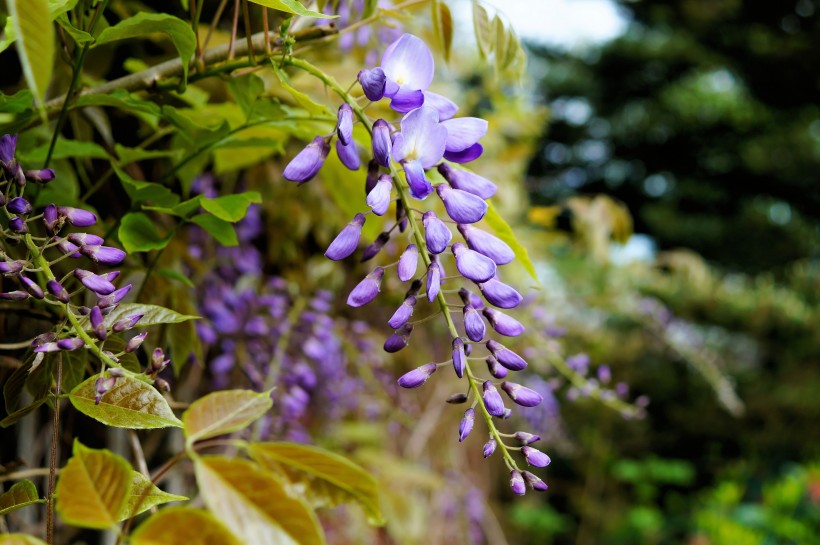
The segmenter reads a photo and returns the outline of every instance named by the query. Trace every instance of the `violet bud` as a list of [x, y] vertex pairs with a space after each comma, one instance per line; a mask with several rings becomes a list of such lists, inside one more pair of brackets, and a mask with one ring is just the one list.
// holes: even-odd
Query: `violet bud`
[[464, 348], [465, 346], [463, 339], [459, 337], [452, 341], [452, 357], [454, 370], [458, 378], [463, 378], [464, 373], [466, 366], [466, 356]]
[[99, 298], [97, 302], [97, 306], [103, 309], [104, 313], [109, 307], [113, 307], [116, 305], [128, 294], [133, 285], [129, 284], [116, 290], [112, 293]]
[[449, 396], [446, 401], [449, 404], [461, 404], [465, 403], [468, 399], [468, 395], [464, 393], [456, 393]]
[[158, 347], [153, 351], [149, 365], [149, 368], [152, 374], [157, 374], [164, 370], [170, 362], [166, 357], [164, 352], [162, 348]]
[[165, 380], [161, 378], [156, 378], [154, 382], [155, 387], [159, 390], [166, 392], [170, 392], [171, 388], [169, 383]]
[[98, 339], [103, 340], [107, 339], [107, 331], [103, 321], [103, 317], [102, 310], [96, 306], [91, 309], [89, 316], [90, 322], [93, 330]]
[[465, 305], [463, 308], [463, 314], [464, 326], [467, 337], [474, 342], [479, 342], [483, 340], [485, 335], [486, 329], [484, 322], [480, 314], [476, 309], [469, 305]]
[[525, 480], [530, 486], [533, 490], [538, 491], [545, 491], [548, 489], [548, 485], [545, 482], [535, 475], [527, 471], [523, 471], [522, 474]]
[[392, 148], [391, 129], [387, 122], [383, 119], [379, 119], [373, 124], [372, 137], [372, 147], [374, 159], [378, 164], [385, 167], [389, 167]]
[[519, 335], [524, 332], [525, 329], [523, 325], [515, 319], [497, 310], [490, 307], [485, 307], [482, 311], [485, 316], [497, 333], [507, 336], [514, 337]]
[[548, 455], [534, 448], [528, 446], [524, 446], [520, 449], [528, 464], [537, 467], [545, 467], [549, 465], [551, 461]]
[[399, 260], [397, 268], [398, 277], [402, 282], [406, 282], [415, 276], [418, 265], [419, 252], [417, 246], [414, 244], [409, 244], [406, 249], [402, 254]]
[[[125, 377], [125, 371], [121, 368], [116, 367], [112, 367], [108, 369], [109, 375], [116, 378]], [[113, 360], [118, 362], [118, 359], [115, 357], [108, 351], [104, 351], [104, 353]]]
[[502, 399], [495, 386], [491, 381], [485, 381], [483, 384], [483, 401], [486, 408], [489, 413], [490, 414], [497, 417], [501, 417], [504, 413], [505, 408]]
[[353, 111], [350, 105], [345, 103], [338, 108], [336, 130], [339, 141], [345, 146], [349, 146], [353, 141]]
[[293, 158], [286, 167], [283, 173], [283, 177], [288, 180], [296, 182], [300, 184], [307, 182], [315, 176], [321, 168], [329, 152], [330, 147], [328, 141], [320, 136], [318, 136]]
[[351, 291], [347, 300], [347, 304], [352, 307], [359, 307], [369, 303], [375, 299], [380, 290], [380, 284], [385, 270], [381, 267], [377, 267], [372, 271]]
[[143, 314], [135, 314], [123, 319], [116, 321], [112, 326], [112, 331], [116, 333], [126, 331], [134, 327], [139, 320], [143, 317]]
[[413, 324], [404, 324], [401, 328], [395, 331], [385, 342], [383, 348], [385, 352], [392, 353], [397, 352], [406, 347], [409, 341], [409, 338], [413, 330]]
[[57, 207], [57, 210], [60, 216], [64, 217], [67, 222], [77, 227], [87, 227], [95, 224], [97, 220], [96, 215], [89, 211], [82, 209], [71, 207]]
[[468, 192], [483, 199], [488, 199], [494, 196], [497, 190], [496, 184], [489, 180], [471, 172], [465, 170], [455, 169], [443, 162], [437, 166], [439, 172], [453, 188]]
[[483, 447], [483, 454], [484, 458], [488, 458], [490, 456], [496, 451], [497, 443], [495, 439], [492, 438], [486, 442]]
[[56, 175], [55, 171], [49, 167], [45, 169], [35, 170], [28, 170], [24, 171], [24, 175], [27, 180], [33, 182], [42, 183], [46, 183], [54, 179]]
[[608, 384], [611, 380], [611, 371], [608, 365], [602, 365], [597, 368], [597, 374], [599, 381], [603, 384]]
[[29, 232], [27, 225], [23, 219], [19, 216], [13, 216], [9, 221], [8, 225], [11, 230], [17, 233], [24, 234]]
[[23, 285], [24, 289], [33, 297], [37, 299], [43, 299], [45, 295], [41, 287], [35, 283], [35, 282], [21, 274], [19, 277], [19, 279]]
[[480, 296], [473, 293], [469, 290], [463, 287], [458, 290], [459, 296], [464, 304], [471, 306], [476, 309], [482, 309], [484, 305], [483, 301]]
[[468, 408], [465, 412], [459, 426], [459, 442], [463, 442], [473, 429], [475, 418], [475, 412], [473, 408]]
[[370, 193], [375, 187], [377, 183], [380, 173], [379, 165], [375, 160], [371, 160], [368, 164], [368, 169], [366, 177], [365, 186], [365, 196], [369, 195]]
[[80, 269], [76, 269], [73, 271], [76, 278], [80, 280], [83, 285], [88, 289], [100, 295], [108, 295], [113, 293], [116, 289], [114, 285], [103, 277], [86, 270]]
[[406, 388], [417, 388], [424, 384], [433, 372], [434, 373], [437, 369], [437, 365], [434, 363], [428, 363], [413, 370], [405, 374], [397, 380], [399, 386]]
[[357, 78], [361, 86], [366, 97], [371, 101], [375, 102], [381, 100], [384, 96], [387, 78], [383, 70], [377, 67], [371, 70], [364, 69], [359, 72]]
[[402, 304], [394, 313], [388, 322], [389, 326], [394, 329], [397, 329], [406, 323], [412, 316], [416, 302], [416, 296], [407, 296]]
[[508, 349], [496, 341], [492, 340], [488, 340], [486, 344], [487, 348], [498, 361], [502, 365], [508, 369], [514, 371], [520, 371], [527, 367], [527, 362], [516, 353]]
[[94, 261], [106, 265], [116, 265], [121, 263], [126, 257], [126, 252], [120, 249], [112, 247], [96, 245], [84, 245], [80, 247], [80, 252]]
[[361, 258], [360, 262], [365, 262], [371, 259], [377, 255], [389, 240], [390, 236], [390, 232], [382, 232], [373, 243], [366, 247]]
[[104, 244], [104, 239], [96, 235], [91, 234], [87, 233], [70, 233], [66, 238], [73, 243], [79, 246], [86, 245], [100, 245]]
[[527, 432], [519, 431], [514, 434], [514, 438], [518, 441], [523, 445], [528, 445], [537, 441], [541, 439], [541, 437]]
[[86, 343], [80, 338], [65, 338], [57, 341], [58, 347], [62, 350], [71, 351], [83, 347]]
[[499, 364], [495, 357], [491, 355], [486, 358], [486, 362], [490, 373], [494, 378], [498, 379], [502, 379], [506, 377], [509, 371], [506, 368]]
[[478, 284], [479, 288], [487, 301], [491, 304], [501, 308], [513, 308], [519, 305], [523, 298], [516, 290], [500, 281], [496, 276], [484, 282]]
[[5, 170], [13, 162], [16, 150], [16, 146], [18, 137], [17, 134], [6, 134], [1, 136], [0, 137], [0, 164]]
[[452, 245], [452, 251], [455, 257], [456, 266], [460, 274], [466, 278], [475, 282], [484, 282], [492, 278], [496, 273], [496, 263], [489, 258], [475, 251], [468, 249], [462, 242], [457, 242]]
[[365, 215], [358, 213], [353, 219], [337, 236], [329, 246], [325, 253], [325, 256], [336, 261], [344, 259], [351, 255], [357, 248], [361, 234], [362, 227], [365, 222]]
[[53, 234], [57, 228], [60, 218], [57, 208], [54, 204], [49, 204], [44, 208], [43, 215], [43, 220], [46, 228], [49, 234]]
[[526, 487], [525, 482], [521, 473], [515, 469], [511, 471], [510, 485], [513, 492], [518, 495], [525, 495], [526, 491]]
[[28, 299], [31, 295], [25, 291], [20, 290], [16, 290], [10, 292], [0, 293], [0, 299], [5, 300], [16, 301], [20, 301]]
[[133, 337], [127, 342], [124, 350], [126, 353], [130, 353], [137, 349], [143, 342], [147, 336], [148, 332], [143, 332], [138, 334]]
[[0, 274], [11, 276], [18, 274], [24, 267], [24, 263], [21, 261], [0, 261]]
[[445, 251], [452, 238], [452, 234], [446, 224], [436, 217], [434, 211], [428, 211], [423, 214], [422, 221], [425, 231], [425, 237], [428, 250], [433, 254], [439, 254]]
[[427, 278], [427, 283], [426, 288], [428, 301], [432, 303], [437, 296], [440, 290], [442, 271], [437, 255], [432, 256], [430, 265], [428, 266], [426, 280]]
[[116, 381], [116, 377], [107, 376], [109, 377], [101, 377], [96, 380], [94, 388], [95, 390], [95, 404], [99, 404], [103, 396], [115, 386]]
[[449, 184], [440, 184], [435, 188], [444, 205], [447, 213], [449, 217], [458, 223], [467, 224], [471, 224], [480, 221], [485, 215], [488, 209], [488, 204], [481, 198], [471, 193], [450, 187]]
[[62, 239], [56, 246], [59, 251], [64, 254], [70, 254], [70, 258], [79, 258], [83, 256], [79, 252], [79, 247], [65, 239]]
[[353, 141], [346, 145], [341, 142], [341, 140], [337, 139], [335, 145], [336, 151], [339, 158], [345, 167], [352, 171], [357, 171], [361, 165], [361, 161], [359, 153], [358, 145]]
[[31, 204], [27, 200], [22, 197], [14, 197], [6, 204], [6, 208], [9, 212], [20, 215], [30, 214], [32, 210]]
[[466, 224], [459, 224], [458, 229], [466, 241], [469, 248], [478, 252], [493, 260], [498, 265], [503, 265], [515, 260], [515, 255], [512, 249], [504, 242], [499, 238], [487, 232], [472, 225]]
[[388, 210], [391, 201], [392, 183], [392, 179], [388, 174], [383, 174], [378, 177], [376, 184], [366, 197], [366, 204], [371, 207], [373, 213], [379, 216], [383, 216]]
[[60, 347], [58, 346], [57, 342], [45, 342], [34, 347], [32, 352], [40, 354], [43, 353], [59, 351]]

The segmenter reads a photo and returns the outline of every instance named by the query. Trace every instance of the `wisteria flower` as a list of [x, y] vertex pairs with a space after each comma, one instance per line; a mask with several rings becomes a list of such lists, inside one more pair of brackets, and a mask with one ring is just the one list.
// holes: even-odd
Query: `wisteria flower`
[[400, 122], [401, 132], [397, 133], [393, 142], [392, 154], [394, 159], [403, 165], [406, 177], [412, 196], [417, 199], [423, 199], [433, 191], [432, 185], [426, 177], [424, 170], [432, 168], [441, 160], [444, 154], [448, 133], [446, 128], [439, 123], [439, 113], [435, 108], [423, 106], [408, 113]]

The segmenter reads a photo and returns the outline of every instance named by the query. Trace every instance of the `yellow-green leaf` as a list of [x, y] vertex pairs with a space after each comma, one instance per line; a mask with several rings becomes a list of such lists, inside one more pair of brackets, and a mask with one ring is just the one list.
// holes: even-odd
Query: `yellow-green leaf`
[[0, 495], [0, 516], [20, 508], [37, 503], [43, 503], [46, 501], [39, 498], [37, 492], [35, 485], [29, 480], [24, 480], [14, 484], [9, 490]]
[[530, 258], [527, 250], [518, 240], [509, 224], [505, 221], [495, 209], [492, 204], [488, 202], [488, 210], [484, 219], [493, 229], [498, 237], [509, 245], [518, 260], [540, 288], [541, 285], [534, 266]]
[[226, 434], [242, 429], [265, 414], [273, 404], [269, 392], [258, 393], [248, 390], [229, 390], [211, 393], [192, 403], [182, 416], [184, 432], [189, 444], [199, 440]]
[[75, 440], [72, 457], [61, 471], [58, 478], [55, 493], [57, 497], [56, 508], [63, 520], [72, 525], [87, 528], [104, 529], [113, 527], [119, 519], [118, 516], [126, 504], [130, 491], [132, 479], [131, 475], [132, 469], [125, 459], [107, 450], [90, 449]]
[[95, 404], [95, 394], [94, 385], [99, 375], [94, 375], [79, 385], [70, 393], [69, 399], [77, 410], [109, 426], [133, 429], [151, 429], [175, 426], [180, 428], [183, 424], [174, 415], [164, 397], [152, 385], [128, 376], [117, 378], [114, 387], [103, 395], [99, 404]]
[[33, 536], [22, 534], [8, 534], [6, 535], [0, 535], [0, 545], [46, 545], [45, 542]]
[[379, 507], [378, 487], [375, 478], [361, 467], [345, 458], [328, 451], [316, 447], [291, 443], [280, 442], [270, 443], [252, 443], [249, 447], [249, 454], [262, 466], [281, 473], [314, 507], [333, 506], [354, 501], [363, 507], [371, 524], [381, 525], [385, 522]]
[[132, 545], [242, 545], [238, 538], [211, 514], [204, 510], [182, 507], [165, 509], [152, 516], [137, 528], [132, 535], [130, 541]]
[[230, 222], [237, 222], [244, 218], [247, 213], [248, 207], [252, 204], [261, 202], [261, 197], [259, 193], [254, 191], [250, 191], [237, 194], [228, 195], [212, 198], [205, 198], [201, 200], [201, 207], [218, 218]]
[[310, 114], [314, 116], [334, 116], [333, 112], [323, 105], [316, 102], [307, 95], [296, 89], [290, 83], [289, 78], [285, 72], [274, 63], [272, 63], [275, 72], [283, 88], [292, 96], [296, 103]]
[[487, 11], [475, 0], [473, 3], [473, 21], [475, 36], [478, 47], [479, 53], [482, 58], [486, 58], [493, 50], [494, 42], [490, 22]]
[[44, 117], [46, 112], [42, 108], [44, 96], [51, 77], [54, 60], [55, 38], [47, 1], [43, 0], [6, 0], [10, 19], [10, 24], [17, 37], [17, 49], [23, 72], [28, 85], [41, 108], [41, 113]]
[[494, 50], [495, 48], [495, 67], [497, 72], [501, 72], [505, 67], [504, 62], [506, 55], [506, 48], [509, 40], [503, 23], [498, 15], [495, 15], [492, 20], [492, 34], [495, 41]]
[[296, 0], [249, 0], [253, 3], [257, 4], [288, 13], [309, 17], [329, 19], [337, 18], [339, 15], [329, 15], [307, 9]]
[[434, 28], [437, 38], [442, 49], [442, 52], [446, 62], [449, 62], [452, 44], [453, 34], [453, 25], [452, 16], [449, 8], [446, 3], [437, 0], [431, 4]]
[[315, 513], [302, 499], [288, 495], [284, 484], [277, 476], [246, 460], [226, 458], [217, 456], [208, 456], [195, 459], [196, 477], [200, 492], [210, 511], [219, 517], [222, 522], [245, 543], [256, 545], [325, 545], [324, 535]]
[[117, 520], [120, 521], [133, 517], [157, 505], [173, 501], [179, 501], [188, 500], [189, 498], [168, 493], [163, 491], [151, 482], [148, 478], [138, 471], [131, 470], [131, 488], [125, 504], [119, 514]]
[[203, 213], [192, 217], [190, 221], [201, 227], [212, 236], [223, 246], [238, 246], [238, 239], [234, 228], [231, 223], [220, 219], [207, 213]]

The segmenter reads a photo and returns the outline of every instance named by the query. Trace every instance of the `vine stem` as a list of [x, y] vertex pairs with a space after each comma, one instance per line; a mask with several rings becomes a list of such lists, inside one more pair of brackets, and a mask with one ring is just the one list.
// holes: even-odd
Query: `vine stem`
[[47, 536], [46, 540], [49, 545], [53, 545], [54, 517], [54, 492], [56, 479], [59, 435], [60, 405], [60, 395], [62, 376], [62, 353], [58, 351], [58, 357], [55, 398], [55, 406], [52, 425], [53, 425], [49, 467], [47, 513], [46, 515], [47, 521], [46, 532]]

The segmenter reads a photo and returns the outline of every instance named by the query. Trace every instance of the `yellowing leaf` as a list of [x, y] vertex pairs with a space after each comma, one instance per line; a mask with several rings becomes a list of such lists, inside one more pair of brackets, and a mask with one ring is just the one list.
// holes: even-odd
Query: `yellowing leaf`
[[157, 505], [173, 501], [179, 501], [188, 500], [187, 497], [175, 495], [162, 491], [140, 472], [133, 470], [131, 472], [131, 488], [125, 504], [118, 516], [117, 520], [120, 521], [133, 517]]
[[452, 16], [449, 7], [444, 2], [434, 1], [431, 5], [433, 20], [434, 30], [440, 44], [445, 61], [449, 62], [453, 36], [453, 25]]
[[[26, 81], [33, 94], [36, 101], [42, 106], [47, 87], [50, 81], [53, 67], [55, 46], [54, 29], [46, 0], [6, 0], [10, 19], [10, 25], [17, 37], [17, 48], [18, 54]], [[45, 112], [41, 110], [43, 117]]]
[[385, 522], [379, 507], [378, 488], [376, 480], [364, 469], [345, 458], [328, 451], [312, 446], [280, 442], [282, 443], [252, 443], [248, 449], [251, 456], [261, 465], [274, 471], [281, 472], [292, 485], [296, 485], [304, 496], [314, 507], [333, 506], [353, 501], [357, 502], [365, 509], [370, 524], [381, 525]]
[[46, 545], [45, 542], [33, 536], [22, 534], [9, 534], [7, 535], [0, 535], [0, 545]]
[[277, 76], [283, 88], [292, 96], [296, 103], [310, 114], [314, 116], [334, 116], [333, 112], [325, 106], [318, 103], [305, 94], [291, 86], [287, 74], [273, 63], [274, 72]]
[[310, 10], [306, 8], [296, 0], [249, 0], [253, 3], [257, 4], [288, 13], [309, 17], [329, 19], [335, 18], [339, 15], [328, 15], [318, 12]]
[[256, 545], [325, 545], [324, 535], [315, 513], [303, 500], [288, 495], [282, 482], [275, 475], [248, 461], [214, 456], [196, 458], [195, 465], [197, 482], [202, 496], [210, 511], [219, 517], [222, 522], [245, 543]]
[[242, 429], [265, 414], [273, 404], [269, 392], [259, 393], [248, 390], [229, 390], [211, 393], [192, 403], [182, 416], [184, 431], [189, 444], [196, 441], [229, 433]]
[[506, 221], [500, 216], [491, 203], [488, 202], [489, 207], [484, 219], [493, 229], [498, 237], [508, 244], [513, 251], [516, 257], [535, 282], [540, 288], [540, 282], [527, 250], [517, 239], [512, 229]]
[[128, 376], [117, 378], [114, 387], [103, 395], [99, 404], [95, 404], [95, 396], [94, 383], [100, 375], [94, 375], [79, 385], [69, 394], [69, 399], [77, 410], [109, 426], [133, 429], [151, 429], [175, 426], [180, 428], [183, 424], [174, 415], [164, 397], [152, 385]]
[[184, 507], [164, 509], [152, 516], [135, 530], [130, 539], [131, 545], [242, 545], [238, 538], [212, 515], [206, 511]]
[[490, 22], [487, 11], [475, 0], [473, 3], [473, 20], [475, 36], [478, 47], [479, 53], [482, 58], [486, 58], [492, 50], [494, 46], [494, 42]]
[[0, 495], [0, 516], [20, 508], [37, 503], [44, 503], [45, 500], [39, 499], [35, 485], [29, 480], [24, 480], [14, 484], [9, 490]]
[[125, 506], [132, 484], [131, 467], [123, 458], [107, 450], [99, 450], [87, 448], [75, 440], [73, 456], [61, 471], [58, 478], [55, 493], [57, 497], [56, 508], [63, 520], [72, 525], [86, 528], [105, 529], [114, 526], [119, 519], [118, 515]]

